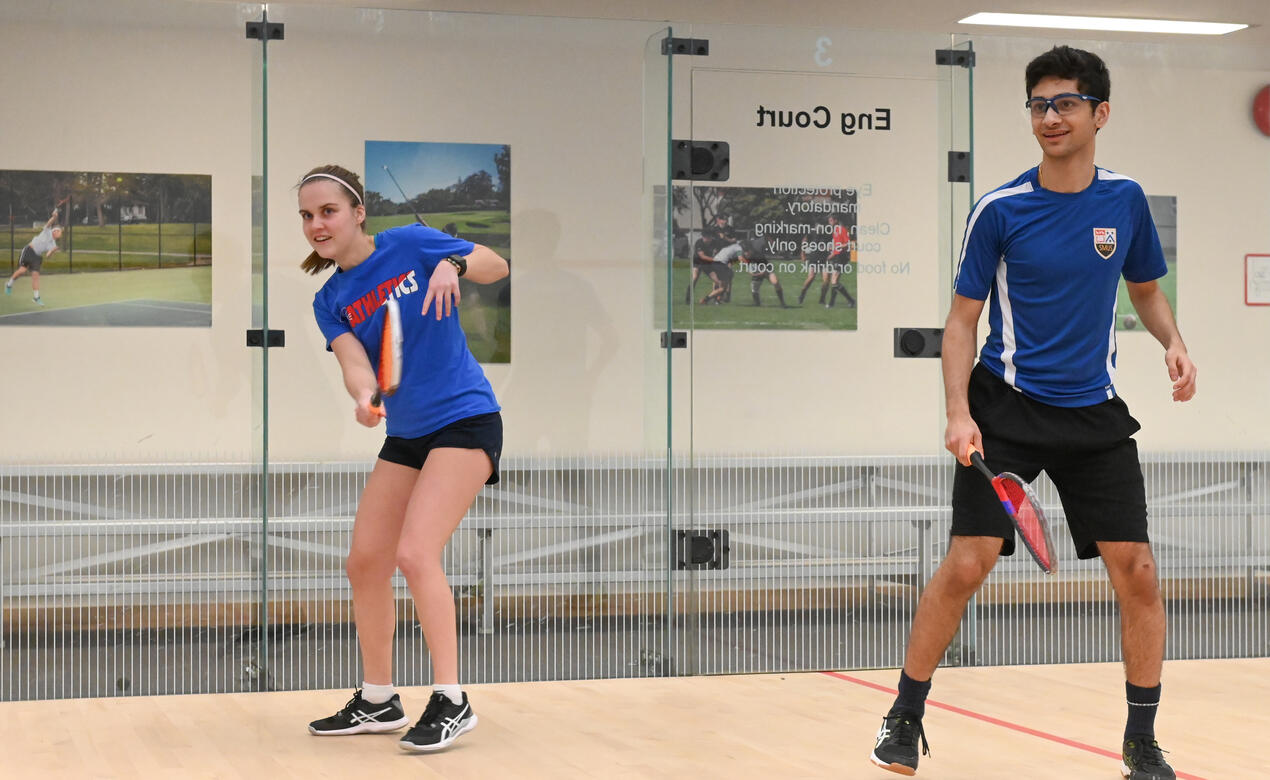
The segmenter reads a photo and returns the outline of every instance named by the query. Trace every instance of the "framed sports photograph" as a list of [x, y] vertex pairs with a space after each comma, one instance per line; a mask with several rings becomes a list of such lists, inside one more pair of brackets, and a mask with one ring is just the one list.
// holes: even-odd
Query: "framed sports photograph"
[[[1176, 196], [1147, 195], [1149, 211], [1156, 226], [1167, 267], [1167, 274], [1159, 280], [1159, 285], [1176, 316], [1178, 312], [1177, 290], [1178, 286], [1178, 209]], [[1126, 282], [1123, 278], [1119, 282], [1117, 301], [1116, 330], [1120, 332], [1134, 331], [1147, 332], [1140, 322], [1128, 294]]]
[[853, 188], [697, 186], [675, 186], [672, 191], [674, 242], [674, 319], [700, 329], [739, 330], [857, 330], [860, 269], [857, 235], [858, 192]]
[[[510, 200], [511, 147], [503, 144], [379, 141], [365, 141], [366, 203], [368, 229], [375, 232], [418, 221], [454, 236], [490, 247], [512, 263]], [[470, 350], [480, 363], [511, 363], [511, 279], [506, 278], [489, 285], [474, 285], [462, 279], [462, 303], [460, 317]]]
[[0, 263], [7, 281], [0, 302], [0, 326], [121, 327], [210, 327], [212, 323], [212, 266], [211, 175], [195, 174], [78, 171], [0, 170]]

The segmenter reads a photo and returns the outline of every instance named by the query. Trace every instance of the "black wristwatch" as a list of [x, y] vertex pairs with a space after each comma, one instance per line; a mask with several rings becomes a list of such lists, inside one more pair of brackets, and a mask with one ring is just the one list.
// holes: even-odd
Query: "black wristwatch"
[[451, 263], [456, 268], [458, 276], [463, 276], [467, 270], [467, 262], [465, 258], [456, 254], [444, 258], [444, 261]]

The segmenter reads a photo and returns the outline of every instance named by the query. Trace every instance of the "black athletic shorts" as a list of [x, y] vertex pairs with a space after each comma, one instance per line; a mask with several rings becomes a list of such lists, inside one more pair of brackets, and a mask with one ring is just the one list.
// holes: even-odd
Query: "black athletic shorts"
[[845, 253], [839, 253], [833, 255], [826, 261], [826, 265], [831, 272], [841, 275], [852, 273], [854, 269], [848, 267], [851, 265], [849, 255]]
[[728, 264], [718, 261], [714, 261], [702, 266], [703, 272], [716, 275], [717, 279], [720, 284], [727, 284], [734, 277], [735, 273]]
[[23, 250], [20, 256], [19, 265], [27, 267], [31, 272], [40, 272], [44, 258], [28, 244]]
[[[983, 436], [985, 462], [994, 473], [1010, 471], [1031, 482], [1043, 469], [1057, 489], [1079, 559], [1099, 557], [1096, 541], [1148, 542], [1145, 487], [1135, 441], [1130, 437], [1141, 428], [1119, 396], [1092, 406], [1072, 408], [1051, 406], [1025, 396], [979, 363], [972, 372], [968, 392], [970, 411]], [[1004, 541], [1001, 555], [1012, 555], [1015, 545], [1013, 527], [990, 484], [976, 469], [958, 464], [954, 478], [951, 535], [1001, 537]]]
[[487, 453], [493, 470], [484, 484], [491, 485], [499, 483], [499, 463], [503, 437], [501, 414], [496, 412], [461, 419], [423, 436], [415, 438], [387, 437], [379, 454], [380, 459], [420, 470], [431, 450], [439, 448], [479, 449]]

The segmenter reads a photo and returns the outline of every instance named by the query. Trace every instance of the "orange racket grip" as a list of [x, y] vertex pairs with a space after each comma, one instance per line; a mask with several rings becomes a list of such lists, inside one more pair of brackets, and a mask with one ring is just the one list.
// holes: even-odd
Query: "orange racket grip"
[[371, 413], [386, 419], [386, 411], [383, 405], [383, 397], [381, 391], [377, 390], [372, 396], [369, 405]]
[[980, 471], [989, 480], [995, 482], [996, 476], [986, 465], [984, 461], [980, 450], [971, 443], [967, 448], [966, 455], [971, 465]]

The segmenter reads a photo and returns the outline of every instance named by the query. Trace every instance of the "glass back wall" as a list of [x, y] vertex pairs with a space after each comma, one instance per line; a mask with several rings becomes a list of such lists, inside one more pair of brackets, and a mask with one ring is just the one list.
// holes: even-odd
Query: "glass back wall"
[[8, 400], [0, 425], [0, 699], [256, 690], [261, 686], [259, 467], [263, 444], [261, 352], [243, 345], [252, 314], [253, 83], [259, 70], [259, 50], [244, 37], [244, 22], [260, 12], [255, 4], [129, 2], [6, 4], [1, 11], [0, 84], [14, 100], [0, 149], [0, 261], [6, 277], [28, 265], [0, 302], [0, 390]]
[[896, 330], [939, 326], [950, 237], [965, 217], [950, 206], [966, 200], [967, 183], [950, 181], [948, 166], [955, 121], [967, 122], [968, 91], [957, 78], [969, 68], [938, 62], [948, 36], [698, 25], [684, 35], [709, 42], [709, 54], [686, 57], [676, 73], [674, 132], [703, 150], [726, 144], [726, 166], [676, 183], [676, 322], [689, 330], [689, 346], [675, 375], [677, 406], [677, 447], [687, 479], [673, 519], [679, 536], [727, 539], [728, 561], [685, 570], [680, 656], [686, 672], [725, 673], [899, 665], [908, 615], [946, 534], [946, 459], [939, 456], [941, 401], [937, 360], [896, 356]]
[[[511, 276], [496, 286], [465, 285], [460, 312], [463, 329], [502, 406], [506, 437], [499, 485], [485, 488], [446, 551], [445, 565], [459, 605], [461, 673], [465, 682], [657, 675], [671, 672], [666, 624], [668, 526], [667, 357], [659, 342], [665, 326], [666, 232], [670, 59], [661, 52], [664, 27], [632, 23], [269, 5], [271, 17], [286, 25], [286, 38], [270, 46], [269, 82], [271, 323], [288, 331], [287, 349], [271, 361], [271, 469], [280, 473], [270, 532], [291, 551], [277, 572], [273, 592], [289, 617], [278, 627], [272, 666], [280, 687], [346, 687], [360, 680], [344, 563], [359, 495], [384, 433], [356, 425], [337, 365], [313, 322], [312, 297], [325, 278], [306, 276], [297, 267], [308, 251], [296, 212], [295, 182], [313, 166], [335, 162], [365, 177], [371, 231], [422, 221], [494, 249], [510, 260]], [[404, 580], [397, 577], [396, 679], [403, 684], [426, 684], [431, 667]], [[335, 123], [313, 93], [318, 73], [323, 96], [339, 95]], [[357, 67], [330, 69], [332, 53]]]

